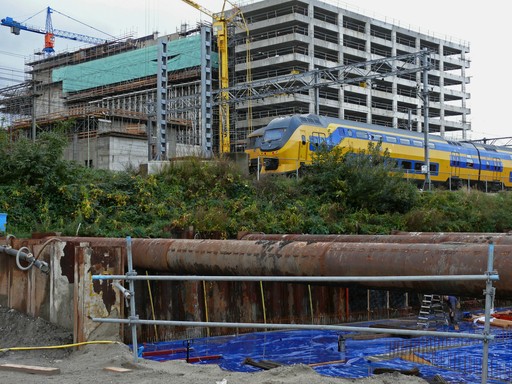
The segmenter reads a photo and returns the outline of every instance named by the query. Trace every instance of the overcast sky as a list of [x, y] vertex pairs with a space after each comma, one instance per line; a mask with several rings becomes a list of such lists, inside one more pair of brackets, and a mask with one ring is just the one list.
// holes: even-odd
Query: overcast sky
[[[327, 0], [326, 2], [371, 16], [375, 18], [447, 39], [469, 42], [471, 66], [467, 73], [471, 78], [468, 91], [472, 94], [467, 106], [471, 108], [470, 120], [472, 127], [471, 138], [512, 136], [512, 118], [507, 115], [509, 108], [509, 95], [512, 90], [512, 77], [509, 72], [511, 53], [508, 40], [510, 36], [510, 19], [505, 2], [493, 2], [491, 7], [478, 2], [457, 0], [434, 0], [419, 2], [408, 0], [359, 0], [350, 2]], [[52, 14], [53, 28], [102, 38], [108, 36], [100, 32], [116, 36], [133, 33], [136, 38], [157, 31], [161, 34], [174, 33], [183, 22], [194, 26], [198, 20], [212, 20], [207, 16], [180, 0], [84, 0], [80, 1], [60, 0], [1, 0], [0, 19], [10, 16], [17, 21], [45, 29], [46, 7], [49, 6], [75, 20], [56, 13]], [[23, 80], [24, 62], [44, 47], [44, 35], [24, 31], [18, 36], [11, 34], [9, 28], [0, 26], [0, 87], [12, 85]], [[215, 13], [221, 10], [224, 0], [194, 0], [199, 4]], [[55, 46], [57, 52], [71, 49], [85, 44], [57, 38]]]

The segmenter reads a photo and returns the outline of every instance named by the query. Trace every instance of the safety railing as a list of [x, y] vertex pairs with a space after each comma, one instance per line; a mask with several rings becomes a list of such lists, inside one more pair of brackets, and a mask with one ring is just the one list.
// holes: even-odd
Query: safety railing
[[[331, 330], [349, 332], [385, 333], [407, 336], [426, 336], [482, 340], [483, 344], [482, 373], [482, 383], [487, 383], [489, 344], [494, 338], [490, 331], [491, 310], [495, 292], [492, 282], [499, 280], [499, 275], [494, 269], [494, 243], [489, 243], [488, 254], [487, 271], [480, 275], [448, 275], [426, 276], [288, 276], [206, 276], [188, 275], [184, 276], [172, 275], [148, 275], [138, 276], [133, 267], [131, 237], [127, 237], [127, 264], [128, 270], [125, 275], [93, 275], [91, 280], [126, 280], [129, 284], [128, 290], [121, 286], [121, 292], [130, 302], [130, 315], [128, 319], [112, 318], [92, 318], [94, 322], [129, 324], [132, 332], [132, 349], [135, 363], [138, 358], [137, 325], [159, 325], [197, 327], [215, 327], [234, 328], [303, 330]], [[237, 281], [244, 282], [248, 281], [261, 282], [265, 281], [278, 282], [292, 282], [339, 283], [401, 281], [485, 281], [485, 317], [483, 334], [477, 334], [462, 332], [446, 332], [422, 330], [412, 330], [333, 325], [295, 324], [242, 323], [236, 322], [173, 321], [169, 320], [153, 320], [139, 319], [135, 308], [135, 280], [170, 281]], [[114, 285], [119, 288], [119, 284]]]

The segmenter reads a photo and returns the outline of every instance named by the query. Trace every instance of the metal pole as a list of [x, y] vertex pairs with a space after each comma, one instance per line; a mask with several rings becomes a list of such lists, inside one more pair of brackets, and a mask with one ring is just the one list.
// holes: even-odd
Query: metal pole
[[[134, 281], [133, 279], [129, 279], [129, 289], [131, 293], [130, 300], [130, 315], [128, 321], [131, 326], [132, 338], [132, 345], [134, 360], [135, 363], [137, 363], [138, 356], [137, 333], [137, 325], [138, 317], [136, 314], [135, 302]], [[136, 277], [137, 272], [133, 270], [132, 252], [132, 248], [131, 237], [127, 235], [126, 239], [127, 245], [127, 255], [128, 271], [125, 277]]]
[[36, 85], [34, 80], [32, 87], [32, 108], [31, 125], [32, 131], [31, 133], [32, 137], [32, 141], [35, 142], [36, 140], [36, 94], [35, 89]]
[[319, 73], [317, 70], [314, 74], [314, 86], [315, 84], [314, 91], [314, 113], [318, 115], [320, 113], [319, 108]]
[[425, 48], [422, 56], [423, 66], [422, 64], [423, 70], [422, 72], [423, 76], [423, 93], [424, 115], [424, 131], [425, 153], [425, 166], [426, 164], [425, 182], [429, 191], [431, 190], [430, 164], [429, 145], [429, 101], [428, 78], [428, 58], [427, 49]]
[[490, 335], [490, 325], [491, 307], [493, 302], [495, 289], [492, 285], [491, 275], [492, 277], [497, 273], [493, 271], [494, 253], [494, 246], [493, 241], [489, 243], [488, 257], [487, 274], [489, 278], [486, 283], [486, 287], [484, 292], [485, 296], [485, 315], [484, 330], [483, 335], [487, 337], [483, 341], [483, 349], [482, 372], [482, 379], [481, 383], [486, 384], [488, 375], [488, 364], [489, 342], [488, 336]]
[[330, 330], [352, 332], [385, 333], [408, 336], [425, 336], [455, 338], [466, 338], [478, 340], [486, 340], [484, 339], [494, 340], [494, 336], [490, 335], [466, 333], [448, 332], [443, 332], [424, 330], [403, 329], [375, 328], [351, 326], [327, 325], [300, 324], [254, 323], [211, 322], [187, 321], [151, 320], [144, 320], [144, 319], [132, 321], [128, 319], [102, 318], [92, 318], [93, 322], [115, 323], [132, 324], [134, 321], [136, 324], [151, 325], [155, 324], [160, 325], [187, 327], [220, 327], [227, 328], [282, 329], [295, 329]]
[[260, 156], [258, 156], [257, 159], [257, 181], [261, 180], [260, 179]]
[[86, 166], [87, 168], [91, 168], [90, 151], [90, 116], [87, 116], [87, 157]]
[[135, 272], [133, 275], [93, 275], [92, 280], [145, 280], [168, 281], [225, 281], [229, 282], [238, 281], [249, 281], [256, 282], [260, 281], [273, 282], [360, 282], [419, 281], [485, 281], [490, 280], [495, 281], [499, 280], [499, 274], [486, 275], [443, 275], [421, 276], [211, 276], [189, 275], [169, 275], [137, 276]]

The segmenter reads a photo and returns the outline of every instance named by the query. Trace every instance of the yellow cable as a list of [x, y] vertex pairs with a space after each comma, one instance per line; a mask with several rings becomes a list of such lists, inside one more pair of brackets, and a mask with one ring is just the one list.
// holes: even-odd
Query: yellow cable
[[260, 281], [260, 286], [262, 302], [263, 315], [264, 319], [264, 324], [268, 323], [267, 322], [266, 315], [266, 311], [265, 302], [263, 286], [262, 281]]
[[[205, 281], [202, 281], [203, 287], [204, 304], [205, 310], [205, 321], [208, 322], [209, 322], [208, 308], [207, 303], [206, 288]], [[210, 334], [210, 329], [211, 328], [207, 327], [207, 335], [209, 338]]]
[[83, 342], [63, 345], [53, 346], [49, 346], [27, 347], [16, 347], [4, 348], [0, 349], [0, 354], [1, 352], [14, 351], [30, 350], [53, 349], [57, 349], [75, 347], [84, 345], [95, 344], [124, 344], [120, 342], [116, 341], [89, 341], [87, 342]]
[[312, 285], [308, 284], [309, 298], [310, 307], [311, 317], [311, 324], [314, 324], [313, 307], [312, 297], [311, 286]]
[[[150, 280], [148, 278], [147, 282], [150, 300], [151, 307], [153, 320], [155, 321], [155, 314], [153, 301], [151, 288], [150, 284]], [[154, 329], [156, 340], [157, 342], [158, 340], [157, 326], [155, 323], [154, 325]], [[146, 276], [150, 276], [148, 274], [148, 271], [146, 271]]]

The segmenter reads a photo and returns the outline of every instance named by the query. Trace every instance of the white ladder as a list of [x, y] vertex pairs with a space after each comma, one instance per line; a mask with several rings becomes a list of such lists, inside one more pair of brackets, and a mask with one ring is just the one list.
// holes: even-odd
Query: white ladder
[[424, 294], [423, 297], [418, 317], [417, 325], [420, 327], [428, 328], [431, 322], [446, 322], [446, 319], [441, 298], [441, 295], [429, 294]]

